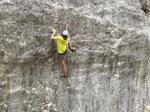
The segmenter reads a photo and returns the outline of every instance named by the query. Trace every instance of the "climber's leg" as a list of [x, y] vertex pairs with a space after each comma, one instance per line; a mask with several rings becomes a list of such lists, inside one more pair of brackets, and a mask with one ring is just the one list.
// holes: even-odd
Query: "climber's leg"
[[68, 73], [67, 75], [67, 70], [65, 64], [65, 60], [62, 60], [60, 63], [61, 68], [64, 75], [63, 76], [63, 77], [67, 77]]
[[67, 74], [68, 76], [65, 60], [66, 62], [66, 54], [62, 54], [64, 55], [59, 55], [58, 58], [61, 69], [63, 73], [63, 76], [61, 77], [67, 77]]

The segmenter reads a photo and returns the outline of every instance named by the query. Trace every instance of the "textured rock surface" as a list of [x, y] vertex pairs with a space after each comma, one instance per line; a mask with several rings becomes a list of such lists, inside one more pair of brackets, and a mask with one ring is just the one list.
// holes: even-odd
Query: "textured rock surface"
[[[0, 108], [1, 112], [111, 112], [149, 112], [150, 98], [150, 27], [150, 20], [142, 9], [146, 5], [146, 9], [149, 10], [149, 4], [148, 0], [143, 1], [135, 0], [54, 0], [0, 0], [0, 80]], [[70, 22], [70, 26], [69, 30], [74, 38], [72, 38], [72, 42], [77, 45], [78, 49], [76, 53], [72, 53], [68, 59], [69, 66], [70, 70], [68, 79], [61, 79], [60, 77], [61, 73], [58, 66], [56, 49], [54, 49], [55, 44], [49, 40], [49, 35], [52, 27], [61, 32], [64, 28], [64, 24], [68, 19]]]
[[140, 0], [142, 6], [142, 10], [148, 15], [150, 15], [150, 0]]

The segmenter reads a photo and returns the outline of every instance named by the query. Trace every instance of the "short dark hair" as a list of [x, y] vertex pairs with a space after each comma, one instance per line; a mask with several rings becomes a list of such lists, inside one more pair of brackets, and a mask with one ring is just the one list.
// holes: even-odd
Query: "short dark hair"
[[69, 37], [67, 35], [62, 35], [63, 39], [65, 40]]

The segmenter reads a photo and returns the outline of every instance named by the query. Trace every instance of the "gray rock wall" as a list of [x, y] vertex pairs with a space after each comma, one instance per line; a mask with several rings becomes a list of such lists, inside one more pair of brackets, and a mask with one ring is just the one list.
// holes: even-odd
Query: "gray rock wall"
[[[0, 3], [0, 80], [0, 110], [3, 112], [111, 112], [149, 112], [150, 98], [150, 32], [150, 21], [142, 9], [144, 2], [137, 0], [56, 0], [1, 0]], [[59, 34], [64, 28], [64, 24], [67, 20], [71, 23], [69, 29], [72, 41], [77, 47], [77, 53], [70, 53], [67, 61], [69, 70], [69, 77], [66, 79], [60, 78], [61, 72], [58, 65], [57, 58], [57, 54], [54, 41], [50, 41], [49, 37], [52, 28], [56, 28]]]
[[145, 13], [149, 13], [150, 11], [150, 0], [140, 0], [142, 7], [145, 12]]

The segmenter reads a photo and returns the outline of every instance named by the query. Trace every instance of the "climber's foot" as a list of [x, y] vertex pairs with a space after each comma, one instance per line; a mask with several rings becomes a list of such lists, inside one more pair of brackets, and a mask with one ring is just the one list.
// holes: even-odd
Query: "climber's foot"
[[65, 76], [63, 75], [63, 76], [60, 77], [67, 78], [67, 76]]

